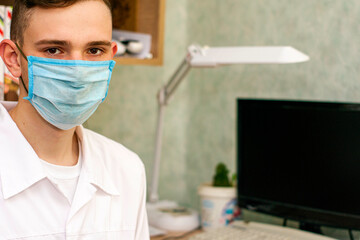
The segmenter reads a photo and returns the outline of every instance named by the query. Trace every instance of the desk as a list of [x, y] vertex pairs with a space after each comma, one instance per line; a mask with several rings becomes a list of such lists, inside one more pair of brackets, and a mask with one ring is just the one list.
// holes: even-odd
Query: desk
[[[169, 237], [175, 237], [184, 235], [186, 233], [168, 233], [168, 234], [161, 236], [151, 237], [151, 240], [163, 240]], [[190, 239], [188, 238], [202, 232], [202, 230], [197, 230], [189, 234], [182, 238], [176, 238], [176, 240], [185, 240]], [[173, 239], [175, 240], [175, 238]]]

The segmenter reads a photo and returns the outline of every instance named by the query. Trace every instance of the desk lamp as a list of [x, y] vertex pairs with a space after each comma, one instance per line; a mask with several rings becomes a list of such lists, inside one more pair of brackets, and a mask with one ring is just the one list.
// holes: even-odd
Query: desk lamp
[[155, 157], [154, 157], [152, 178], [149, 196], [149, 200], [147, 207], [150, 225], [164, 230], [175, 231], [188, 231], [199, 227], [199, 218], [197, 213], [193, 210], [186, 210], [187, 214], [178, 214], [182, 211], [175, 202], [165, 201], [159, 201], [158, 192], [159, 171], [161, 154], [162, 142], [163, 120], [165, 107], [169, 102], [171, 97], [190, 69], [192, 67], [213, 67], [236, 64], [277, 64], [296, 63], [308, 61], [309, 57], [301, 52], [289, 46], [263, 47], [203, 47], [196, 45], [189, 45], [186, 57], [169, 80], [159, 91], [157, 96], [158, 102], [158, 113], [155, 148]]

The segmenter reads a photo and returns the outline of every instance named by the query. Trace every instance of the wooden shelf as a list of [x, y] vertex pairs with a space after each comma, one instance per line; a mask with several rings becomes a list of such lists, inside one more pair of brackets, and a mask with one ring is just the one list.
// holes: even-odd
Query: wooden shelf
[[128, 58], [115, 57], [114, 60], [115, 60], [117, 64], [124, 65], [155, 65], [159, 66], [163, 64], [163, 59], [158, 57], [159, 58], [147, 59], [146, 59]]
[[0, 5], [12, 6], [14, 2], [14, 0], [0, 0]]
[[[139, 59], [118, 57], [114, 59], [118, 64], [127, 65], [163, 65], [164, 33], [165, 4], [165, 0], [111, 0], [113, 8], [112, 12], [113, 16], [113, 28], [116, 29], [131, 31], [149, 34], [152, 36], [152, 41], [151, 52], [154, 58], [150, 59]], [[13, 5], [14, 0], [0, 0], [0, 5]]]
[[121, 57], [115, 58], [116, 62], [120, 64], [131, 65], [162, 65], [163, 61], [164, 30], [165, 4], [165, 0], [112, 0], [113, 12], [113, 28], [116, 29], [131, 31], [142, 33], [150, 34], [152, 38], [151, 52], [153, 56], [153, 59], [137, 59]]

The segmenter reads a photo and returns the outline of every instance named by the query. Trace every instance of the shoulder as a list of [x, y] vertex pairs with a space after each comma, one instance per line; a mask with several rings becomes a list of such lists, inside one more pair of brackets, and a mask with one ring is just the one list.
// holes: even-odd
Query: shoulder
[[83, 137], [86, 142], [86, 146], [91, 154], [98, 159], [103, 162], [109, 171], [114, 171], [129, 172], [136, 175], [140, 174], [144, 174], [144, 165], [139, 156], [138, 155], [121, 144], [91, 130], [83, 128]]

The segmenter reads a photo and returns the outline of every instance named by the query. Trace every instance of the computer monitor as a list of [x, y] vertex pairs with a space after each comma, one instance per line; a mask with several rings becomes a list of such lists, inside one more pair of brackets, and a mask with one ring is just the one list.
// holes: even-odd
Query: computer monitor
[[360, 104], [350, 103], [312, 102], [279, 100], [237, 99], [237, 141], [238, 205], [243, 208], [284, 218], [299, 221], [302, 226], [310, 226], [314, 228], [321, 226], [330, 226], [351, 229], [360, 229]]

